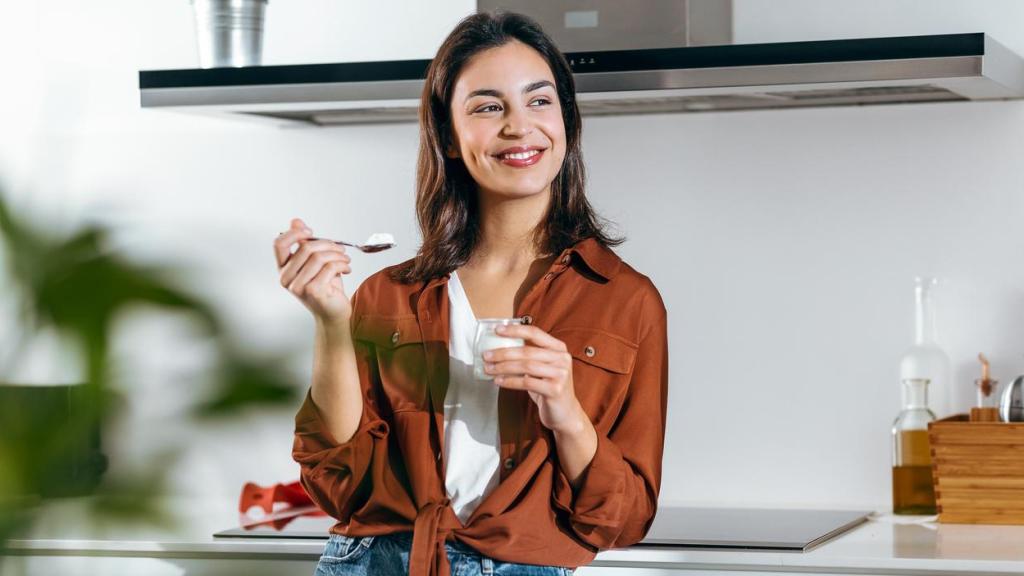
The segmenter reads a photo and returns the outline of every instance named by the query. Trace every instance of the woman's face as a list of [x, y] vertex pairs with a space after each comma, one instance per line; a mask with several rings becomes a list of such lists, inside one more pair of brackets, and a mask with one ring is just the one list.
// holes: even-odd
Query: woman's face
[[534, 49], [518, 41], [513, 41], [500, 47], [487, 50], [472, 57], [459, 75], [454, 86], [451, 107], [452, 122], [454, 130], [454, 149], [448, 151], [449, 157], [460, 157], [483, 193], [495, 194], [509, 199], [548, 192], [550, 185], [561, 168], [566, 148], [565, 130], [553, 75], [545, 59]]

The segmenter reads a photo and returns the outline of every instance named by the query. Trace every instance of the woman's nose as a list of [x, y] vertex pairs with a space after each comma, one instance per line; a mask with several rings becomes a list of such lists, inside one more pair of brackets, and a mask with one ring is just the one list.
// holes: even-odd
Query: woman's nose
[[515, 111], [511, 111], [506, 117], [506, 121], [503, 130], [503, 134], [512, 137], [521, 137], [527, 135], [532, 132], [533, 128], [526, 115], [521, 112]]

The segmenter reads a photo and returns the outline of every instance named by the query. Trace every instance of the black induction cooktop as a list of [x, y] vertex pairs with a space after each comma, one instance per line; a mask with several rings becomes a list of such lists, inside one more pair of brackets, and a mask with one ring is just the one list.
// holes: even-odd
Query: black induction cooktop
[[[653, 547], [765, 550], [806, 551], [857, 526], [866, 521], [871, 512], [867, 511], [677, 507], [660, 507], [657, 516], [646, 538], [636, 546]], [[267, 524], [247, 527], [240, 526], [213, 534], [218, 538], [242, 537], [249, 538], [295, 538], [326, 539], [330, 528], [335, 522], [332, 518], [324, 516], [314, 517], [305, 516], [296, 518], [280, 529]]]
[[669, 507], [659, 510], [651, 529], [639, 546], [806, 551], [867, 521], [870, 511], [785, 509], [709, 508]]

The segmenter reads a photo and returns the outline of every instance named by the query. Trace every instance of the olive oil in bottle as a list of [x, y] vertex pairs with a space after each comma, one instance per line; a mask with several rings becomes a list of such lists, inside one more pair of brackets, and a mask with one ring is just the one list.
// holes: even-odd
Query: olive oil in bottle
[[927, 406], [927, 391], [929, 379], [904, 379], [903, 384], [904, 406], [892, 427], [893, 449], [892, 487], [894, 514], [929, 515], [937, 513], [932, 476], [932, 466], [927, 427], [928, 423], [935, 420], [935, 416]]

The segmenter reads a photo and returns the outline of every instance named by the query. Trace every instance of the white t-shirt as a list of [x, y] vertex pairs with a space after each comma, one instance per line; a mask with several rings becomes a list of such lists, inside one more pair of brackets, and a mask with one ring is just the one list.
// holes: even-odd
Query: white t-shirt
[[499, 471], [498, 388], [490, 381], [475, 380], [473, 376], [473, 344], [477, 321], [457, 274], [452, 271], [448, 286], [450, 306], [449, 383], [444, 404], [444, 446], [446, 465], [445, 487], [456, 515], [465, 524], [477, 506], [499, 483]]

